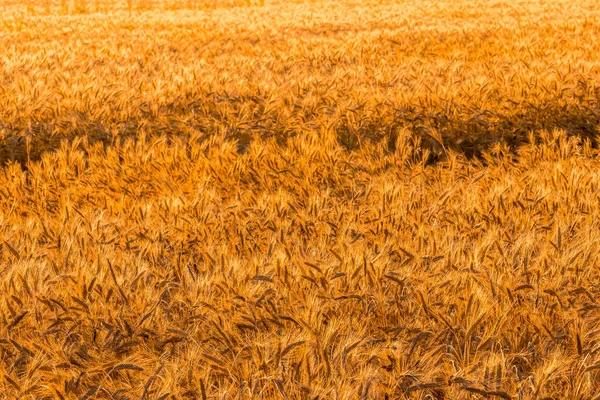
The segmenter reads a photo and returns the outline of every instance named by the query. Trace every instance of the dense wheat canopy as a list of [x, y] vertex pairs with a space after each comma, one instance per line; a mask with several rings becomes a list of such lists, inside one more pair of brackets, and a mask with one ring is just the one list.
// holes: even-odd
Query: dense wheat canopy
[[600, 398], [600, 165], [597, 151], [600, 116], [600, 10], [595, 1], [540, 0], [271, 1], [10, 1], [0, 4], [0, 312], [0, 397], [10, 399], [485, 399]]

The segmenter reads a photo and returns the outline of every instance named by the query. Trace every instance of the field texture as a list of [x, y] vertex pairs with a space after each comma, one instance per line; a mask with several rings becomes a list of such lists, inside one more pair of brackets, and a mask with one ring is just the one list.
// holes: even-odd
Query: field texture
[[600, 84], [600, 9], [596, 0], [571, 0], [236, 1], [48, 1], [4, 0], [0, 6], [0, 360], [0, 399], [587, 399], [600, 398]]

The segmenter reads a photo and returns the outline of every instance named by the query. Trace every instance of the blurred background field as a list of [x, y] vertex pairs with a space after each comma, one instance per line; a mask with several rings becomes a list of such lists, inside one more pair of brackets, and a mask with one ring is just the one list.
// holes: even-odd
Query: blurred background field
[[4, 4], [5, 8], [10, 8], [13, 12], [15, 9], [24, 10], [30, 13], [45, 14], [54, 13], [71, 14], [104, 13], [114, 12], [122, 10], [134, 12], [146, 11], [185, 10], [235, 7], [246, 6], [263, 6], [269, 4], [276, 4], [281, 2], [277, 0], [272, 0], [267, 3], [263, 0], [43, 0], [39, 1], [27, 0], [7, 0]]
[[344, 2], [272, 2], [262, 6], [216, 2], [216, 7], [188, 9], [187, 3], [154, 2], [148, 10], [136, 10], [148, 3], [138, 2], [129, 14], [126, 2], [104, 2], [104, 12], [93, 12], [92, 5], [85, 5], [86, 12], [61, 12], [61, 3], [49, 2], [50, 13], [36, 3], [4, 4], [0, 83], [0, 158], [22, 160], [57, 147], [61, 140], [80, 137], [111, 143], [141, 132], [187, 137], [223, 134], [244, 148], [253, 139], [273, 136], [283, 143], [290, 137], [307, 131], [332, 130], [345, 149], [357, 149], [364, 141], [393, 145], [399, 129], [409, 129], [434, 162], [449, 147], [471, 157], [498, 143], [514, 148], [540, 130], [559, 129], [595, 141], [600, 115], [598, 100], [599, 65], [598, 10], [594, 1], [573, 2], [560, 0], [503, 2], [484, 0], [469, 4], [460, 1]]

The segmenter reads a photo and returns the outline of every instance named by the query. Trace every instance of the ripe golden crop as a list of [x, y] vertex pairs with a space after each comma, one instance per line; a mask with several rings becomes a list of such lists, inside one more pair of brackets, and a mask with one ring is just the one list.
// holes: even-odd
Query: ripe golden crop
[[600, 114], [600, 11], [593, 0], [499, 1], [232, 1], [49, 1], [42, 3], [14, 0], [0, 6], [0, 250], [0, 399], [188, 399], [257, 398], [340, 399], [593, 398], [600, 395], [599, 170], [597, 143]]

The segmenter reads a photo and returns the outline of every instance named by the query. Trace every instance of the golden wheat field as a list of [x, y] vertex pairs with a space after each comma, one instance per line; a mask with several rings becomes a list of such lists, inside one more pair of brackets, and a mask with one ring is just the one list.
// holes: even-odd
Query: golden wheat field
[[596, 0], [346, 0], [338, 1], [154, 0], [2, 0], [0, 10], [0, 399], [216, 399], [600, 399], [600, 9]]

